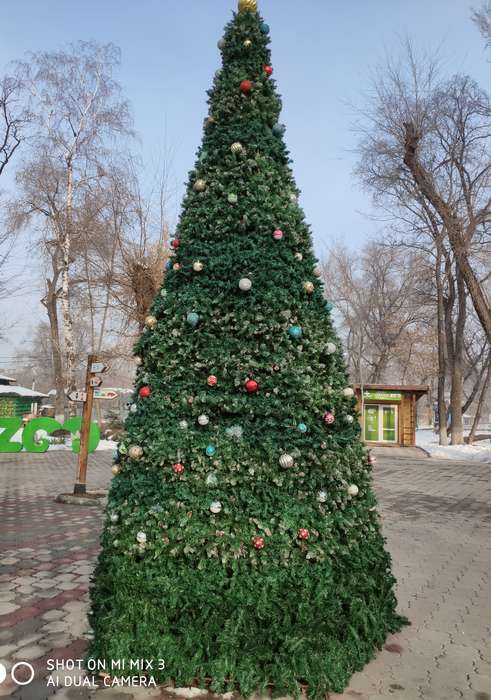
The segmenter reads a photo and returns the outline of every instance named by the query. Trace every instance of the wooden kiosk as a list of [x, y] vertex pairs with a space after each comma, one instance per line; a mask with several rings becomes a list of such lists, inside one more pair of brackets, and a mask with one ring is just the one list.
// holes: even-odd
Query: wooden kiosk
[[413, 447], [416, 443], [416, 402], [429, 391], [429, 387], [424, 385], [400, 385], [358, 384], [354, 386], [358, 404], [363, 441], [369, 445], [376, 446]]

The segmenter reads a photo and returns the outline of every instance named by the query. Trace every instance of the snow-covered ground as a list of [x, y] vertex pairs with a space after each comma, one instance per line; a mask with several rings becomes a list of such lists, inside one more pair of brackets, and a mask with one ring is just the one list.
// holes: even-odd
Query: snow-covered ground
[[439, 457], [445, 459], [451, 459], [463, 461], [473, 461], [491, 464], [491, 440], [477, 442], [473, 445], [451, 446], [443, 447], [438, 444], [438, 437], [431, 428], [419, 428], [416, 434], [416, 441], [417, 445], [427, 451], [433, 457]]

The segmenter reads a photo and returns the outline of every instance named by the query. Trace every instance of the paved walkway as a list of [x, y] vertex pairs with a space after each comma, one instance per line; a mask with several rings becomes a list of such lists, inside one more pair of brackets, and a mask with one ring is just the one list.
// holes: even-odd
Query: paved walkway
[[[400, 610], [411, 619], [413, 625], [390, 639], [371, 664], [353, 678], [350, 689], [336, 700], [455, 700], [491, 700], [491, 473], [488, 465], [393, 457], [379, 459], [374, 476], [383, 516], [384, 528], [399, 584]], [[54, 503], [53, 495], [72, 487], [75, 473], [75, 456], [59, 451], [44, 455], [0, 455], [0, 661], [10, 673], [0, 686], [0, 696], [26, 700], [41, 700], [48, 697], [69, 698], [177, 698], [191, 694], [180, 689], [91, 689], [68, 687], [83, 678], [78, 670], [48, 673], [49, 660], [82, 659], [87, 641], [87, 586], [97, 552], [101, 510]], [[106, 487], [110, 477], [110, 453], [96, 453], [89, 464], [90, 487]], [[35, 680], [22, 688], [9, 679], [13, 664], [27, 660], [34, 668]], [[20, 681], [29, 670], [22, 665], [15, 670]], [[194, 691], [193, 697], [203, 696], [203, 691]]]

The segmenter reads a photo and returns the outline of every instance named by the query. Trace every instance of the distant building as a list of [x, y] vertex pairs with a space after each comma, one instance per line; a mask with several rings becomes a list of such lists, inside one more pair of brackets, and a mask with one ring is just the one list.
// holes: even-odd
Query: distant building
[[35, 415], [38, 413], [39, 405], [42, 399], [48, 396], [40, 392], [17, 385], [16, 380], [10, 377], [0, 375], [0, 417], [23, 417], [29, 415]]
[[376, 446], [413, 447], [416, 443], [417, 401], [429, 392], [429, 387], [425, 385], [401, 385], [357, 384], [355, 387], [363, 439], [366, 444]]

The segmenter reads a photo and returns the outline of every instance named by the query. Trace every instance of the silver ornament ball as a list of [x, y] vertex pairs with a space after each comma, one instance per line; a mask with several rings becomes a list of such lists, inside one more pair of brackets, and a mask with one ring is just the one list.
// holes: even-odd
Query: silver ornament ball
[[285, 453], [279, 458], [279, 463], [282, 468], [287, 469], [292, 468], [294, 465], [294, 459], [292, 455]]
[[251, 290], [252, 286], [252, 281], [248, 278], [242, 278], [239, 282], [239, 286], [240, 290], [246, 292]]

